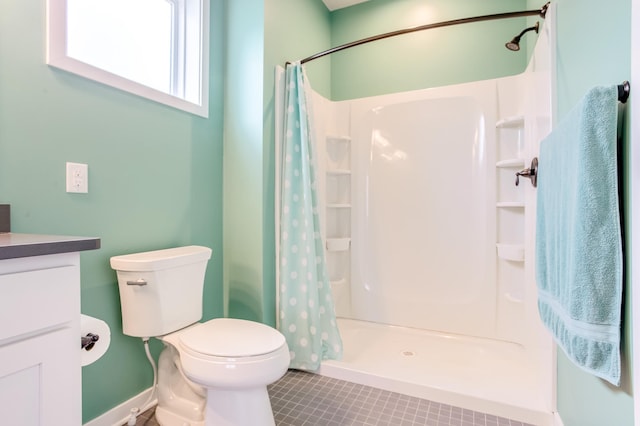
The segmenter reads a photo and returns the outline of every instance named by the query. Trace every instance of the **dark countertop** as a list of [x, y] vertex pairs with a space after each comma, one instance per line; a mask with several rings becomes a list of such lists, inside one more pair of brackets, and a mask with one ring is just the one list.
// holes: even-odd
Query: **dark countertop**
[[100, 249], [100, 239], [91, 237], [57, 236], [49, 235], [12, 233], [0, 233], [0, 260], [7, 259], [37, 256]]

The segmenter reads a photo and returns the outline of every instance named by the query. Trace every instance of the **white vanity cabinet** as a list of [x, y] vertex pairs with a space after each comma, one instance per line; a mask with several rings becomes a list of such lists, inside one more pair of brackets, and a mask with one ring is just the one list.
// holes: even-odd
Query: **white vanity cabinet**
[[[46, 248], [34, 245], [30, 251], [24, 244], [17, 248], [15, 242], [24, 240], [15, 234], [0, 234], [0, 424], [16, 426], [80, 426], [82, 422], [81, 403], [80, 318], [80, 255], [78, 251], [55, 253], [61, 250], [74, 250], [85, 245], [64, 244]], [[93, 248], [99, 248], [99, 240], [93, 239]], [[9, 238], [14, 244], [6, 243]], [[17, 254], [24, 257], [10, 257]]]

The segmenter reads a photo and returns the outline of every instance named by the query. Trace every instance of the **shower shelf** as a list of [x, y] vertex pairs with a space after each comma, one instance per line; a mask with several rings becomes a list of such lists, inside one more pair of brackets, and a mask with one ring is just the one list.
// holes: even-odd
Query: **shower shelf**
[[498, 256], [502, 259], [521, 262], [524, 261], [524, 255], [525, 253], [524, 249], [524, 245], [520, 244], [502, 244], [498, 243], [497, 245], [496, 243]]
[[327, 238], [326, 242], [326, 246], [327, 250], [332, 252], [339, 251], [344, 251], [349, 250], [350, 246], [350, 238]]
[[324, 174], [326, 178], [325, 199], [324, 211], [326, 215], [327, 223], [325, 244], [327, 268], [329, 275], [329, 281], [333, 291], [343, 294], [348, 298], [349, 290], [348, 286], [350, 277], [351, 219], [352, 186], [351, 155], [352, 145], [350, 136], [335, 134], [329, 134], [324, 136], [326, 141], [326, 159]]
[[330, 135], [326, 136], [326, 138], [327, 141], [339, 142], [349, 142], [351, 141], [351, 137], [350, 136], [338, 135]]
[[516, 158], [512, 158], [514, 159], [508, 159], [496, 162], [496, 167], [501, 168], [524, 168], [525, 163], [525, 159]]
[[514, 116], [505, 118], [496, 122], [496, 128], [516, 128], [523, 127], [524, 123], [524, 116], [520, 115], [518, 116]]
[[505, 293], [504, 296], [506, 300], [512, 303], [523, 303], [523, 299], [515, 296], [510, 293]]
[[349, 175], [351, 174], [351, 170], [345, 169], [335, 169], [333, 170], [328, 170], [327, 173], [329, 175], [340, 176]]
[[524, 202], [516, 201], [505, 201], [501, 202], [497, 202], [496, 207], [501, 208], [523, 208], [525, 207]]

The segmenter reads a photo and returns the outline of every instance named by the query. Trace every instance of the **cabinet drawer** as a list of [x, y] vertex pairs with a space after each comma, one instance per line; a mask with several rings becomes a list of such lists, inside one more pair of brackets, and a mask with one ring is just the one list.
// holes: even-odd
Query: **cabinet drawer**
[[24, 334], [36, 332], [42, 329], [49, 328], [79, 318], [80, 308], [79, 268], [75, 266], [65, 266], [55, 268], [0, 275], [0, 346], [3, 340]]

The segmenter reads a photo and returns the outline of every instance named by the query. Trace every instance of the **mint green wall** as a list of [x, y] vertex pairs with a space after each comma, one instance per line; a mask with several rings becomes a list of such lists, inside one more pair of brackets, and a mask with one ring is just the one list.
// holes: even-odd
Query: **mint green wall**
[[262, 117], [263, 64], [264, 48], [264, 0], [226, 0], [226, 34], [224, 138], [224, 273], [225, 290], [228, 302], [228, 316], [259, 321], [263, 321], [263, 309], [262, 305], [264, 284], [263, 263], [264, 256], [262, 243], [264, 236], [263, 215], [264, 211]]
[[[222, 147], [221, 0], [212, 0], [212, 65], [210, 119], [203, 119], [45, 66], [45, 2], [40, 0], [0, 2], [0, 202], [12, 205], [12, 227], [15, 232], [89, 236], [101, 237], [103, 248], [81, 254], [81, 296], [83, 313], [104, 319], [111, 326], [112, 338], [108, 352], [94, 364], [83, 368], [83, 421], [88, 421], [151, 386], [152, 374], [140, 340], [122, 335], [119, 298], [115, 273], [109, 268], [109, 258], [114, 255], [186, 244], [199, 244], [211, 247], [214, 252], [207, 271], [205, 294], [205, 317], [222, 316], [222, 258]], [[89, 167], [89, 194], [69, 194], [65, 192], [65, 165], [67, 161], [87, 163]], [[152, 348], [156, 354], [160, 345], [156, 342]]]
[[[275, 255], [274, 200], [275, 153], [274, 136], [274, 80], [275, 66], [305, 56], [308, 49], [324, 49], [329, 46], [328, 13], [320, 1], [278, 0], [236, 0], [227, 2], [227, 44], [225, 111], [224, 209], [225, 285], [228, 295], [228, 316], [249, 319], [275, 325]], [[328, 70], [320, 68], [309, 72], [318, 76], [318, 90], [329, 93]]]
[[[265, 100], [270, 102], [273, 98], [273, 75], [275, 66], [279, 65], [284, 67], [285, 63], [300, 60], [315, 53], [332, 47], [331, 40], [331, 16], [321, 0], [298, 1], [294, 0], [265, 0]], [[330, 58], [326, 60], [310, 62], [305, 67], [314, 89], [326, 97], [330, 97]]]
[[[511, 52], [505, 48], [504, 44], [526, 27], [526, 17], [504, 20], [473, 23], [407, 34], [356, 47], [331, 55], [332, 76], [332, 99], [341, 100], [500, 77], [523, 72], [527, 62], [526, 50]], [[371, 0], [371, 1], [333, 12], [332, 17], [332, 44], [335, 46], [367, 37], [396, 30], [449, 20], [506, 12], [526, 10], [526, 0], [493, 0], [480, 2], [441, 0]]]
[[[557, 60], [557, 89], [558, 111], [555, 120], [561, 120], [592, 86], [618, 84], [630, 77], [630, 68], [631, 0], [624, 0], [607, 3], [606, 7], [594, 0], [557, 0], [557, 27], [558, 31]], [[559, 349], [558, 354], [558, 409], [565, 426], [600, 426], [604, 425], [631, 426], [634, 421], [631, 376], [632, 349], [631, 344], [632, 319], [631, 304], [631, 286], [627, 285], [626, 292], [623, 344], [623, 369], [622, 386], [618, 388], [609, 385], [605, 382], [583, 372], [573, 365]], [[628, 228], [631, 220], [630, 205], [626, 203], [623, 207]], [[625, 124], [623, 130], [628, 139], [630, 114], [624, 114]], [[629, 201], [629, 189], [628, 178], [625, 178], [624, 191]], [[624, 167], [628, 170], [631, 157], [623, 155]], [[626, 281], [630, 283], [628, 267]], [[626, 145], [622, 152], [629, 153]]]

